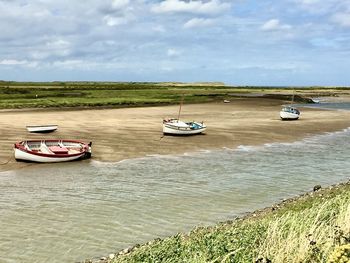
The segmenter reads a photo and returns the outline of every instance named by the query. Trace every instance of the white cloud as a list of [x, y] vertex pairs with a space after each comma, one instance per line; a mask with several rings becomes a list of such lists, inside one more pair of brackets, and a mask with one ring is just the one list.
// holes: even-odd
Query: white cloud
[[346, 27], [350, 27], [350, 13], [337, 13], [333, 15], [331, 19], [334, 22], [342, 26]]
[[5, 66], [16, 67], [20, 66], [21, 67], [31, 68], [35, 68], [39, 65], [37, 61], [20, 60], [12, 59], [5, 59], [0, 61], [0, 67], [1, 65]]
[[160, 33], [166, 32], [166, 30], [164, 26], [162, 25], [156, 25], [152, 27], [152, 30], [156, 32], [162, 32]]
[[77, 60], [70, 60], [56, 61], [53, 63], [52, 64], [56, 66], [58, 65], [61, 66], [61, 65], [70, 67], [72, 66], [85, 64], [84, 61], [76, 59]]
[[10, 59], [5, 59], [0, 61], [0, 65], [23, 65], [28, 63], [28, 61], [24, 60], [18, 61], [20, 60]]
[[111, 26], [117, 26], [127, 24], [129, 21], [130, 20], [126, 17], [116, 17], [109, 15], [108, 15], [104, 17], [103, 20], [106, 24], [106, 25]]
[[181, 55], [181, 51], [171, 48], [170, 47], [167, 51], [167, 55], [170, 57], [175, 57]]
[[189, 28], [200, 27], [204, 27], [212, 25], [214, 22], [214, 20], [212, 19], [198, 18], [194, 18], [188, 21], [184, 24], [184, 28]]
[[265, 31], [274, 31], [283, 30], [287, 30], [292, 28], [293, 27], [287, 24], [281, 24], [279, 20], [277, 19], [272, 19], [264, 23], [261, 27], [262, 30]]
[[348, 0], [291, 0], [294, 2], [300, 7], [304, 10], [312, 14], [330, 14], [334, 13], [338, 10], [350, 9], [350, 1]]
[[119, 9], [124, 8], [129, 5], [129, 0], [113, 0], [112, 3], [112, 7], [115, 9]]
[[61, 39], [56, 39], [58, 40], [54, 40], [46, 42], [45, 46], [42, 47], [41, 52], [36, 52], [37, 57], [35, 58], [39, 58], [41, 55], [43, 58], [47, 57], [45, 58], [52, 56], [58, 56], [60, 57], [67, 56], [70, 54], [71, 50], [71, 43], [68, 41]]
[[325, 2], [324, 1], [318, 0], [299, 0], [297, 1], [304, 5], [311, 5], [316, 4], [321, 2]]
[[113, 0], [111, 4], [111, 5], [104, 6], [101, 11], [102, 11], [103, 15], [104, 13], [103, 20], [107, 26], [118, 26], [127, 24], [132, 21], [136, 19], [136, 17], [134, 14], [135, 10], [133, 5], [131, 4], [129, 0]]
[[46, 47], [47, 46], [51, 48], [66, 48], [70, 46], [70, 43], [67, 41], [61, 39], [57, 39], [59, 40], [50, 41], [46, 43]]
[[183, 13], [206, 14], [217, 14], [225, 11], [229, 9], [230, 4], [216, 0], [203, 1], [201, 0], [194, 1], [194, 0], [187, 1], [177, 0], [166, 0], [152, 7], [152, 11], [156, 13]]

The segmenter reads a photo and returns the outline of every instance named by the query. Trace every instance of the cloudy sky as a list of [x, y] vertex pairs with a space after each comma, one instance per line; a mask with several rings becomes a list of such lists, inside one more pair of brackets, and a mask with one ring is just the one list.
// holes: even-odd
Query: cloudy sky
[[166, 0], [0, 0], [0, 79], [7, 80], [30, 81], [79, 80], [104, 81], [220, 81], [233, 85], [350, 85], [350, 0]]

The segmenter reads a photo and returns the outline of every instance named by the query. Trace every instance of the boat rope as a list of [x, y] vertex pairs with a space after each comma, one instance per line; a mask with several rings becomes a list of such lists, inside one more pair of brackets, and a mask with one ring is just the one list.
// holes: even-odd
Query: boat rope
[[9, 163], [14, 157], [15, 156], [11, 156], [6, 162], [2, 163], [0, 163], [0, 165], [5, 165]]

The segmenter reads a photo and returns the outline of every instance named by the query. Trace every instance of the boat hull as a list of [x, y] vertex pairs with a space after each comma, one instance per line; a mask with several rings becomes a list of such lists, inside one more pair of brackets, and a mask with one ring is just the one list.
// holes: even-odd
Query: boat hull
[[[14, 149], [14, 155], [16, 160], [19, 161], [31, 162], [46, 163], [65, 162], [77, 160], [82, 159], [86, 159], [91, 157], [91, 144], [86, 144], [81, 142], [64, 140], [47, 140], [51, 144], [55, 144], [59, 145], [64, 143], [68, 144], [67, 147], [81, 147], [80, 151], [76, 150], [71, 153], [64, 147], [60, 149], [65, 149], [64, 152], [59, 153], [51, 152], [46, 152], [46, 153], [31, 149], [27, 144], [36, 143], [42, 143], [47, 141], [32, 140], [34, 141], [23, 141], [15, 144]], [[59, 150], [60, 146], [54, 146], [56, 151], [60, 151]]]
[[299, 119], [300, 114], [299, 116], [299, 114], [289, 112], [281, 111], [280, 114], [280, 118], [283, 120], [295, 120]]
[[168, 135], [193, 135], [203, 133], [206, 129], [205, 125], [200, 128], [195, 129], [191, 129], [188, 125], [188, 127], [181, 127], [174, 125], [165, 123], [164, 125], [163, 123], [163, 134]]
[[57, 130], [58, 126], [59, 125], [45, 125], [41, 126], [26, 126], [26, 127], [28, 131], [28, 132], [35, 133], [47, 133], [52, 132], [56, 130]]
[[15, 159], [18, 161], [36, 162], [41, 163], [46, 163], [63, 162], [72, 161], [80, 159], [84, 159], [85, 155], [85, 153], [75, 156], [63, 157], [49, 157], [34, 155], [30, 153], [17, 149], [15, 149]]

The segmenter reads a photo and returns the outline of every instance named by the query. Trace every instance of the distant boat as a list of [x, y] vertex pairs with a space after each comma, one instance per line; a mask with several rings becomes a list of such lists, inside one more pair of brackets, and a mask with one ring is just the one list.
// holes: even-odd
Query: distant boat
[[58, 129], [58, 125], [28, 125], [26, 127], [29, 132], [36, 133], [47, 133], [52, 132]]
[[[280, 112], [280, 116], [281, 120], [298, 120], [301, 114], [299, 110], [295, 107], [289, 105], [287, 106], [283, 106]], [[291, 105], [294, 101], [294, 89], [293, 92], [292, 100]]]
[[15, 159], [19, 161], [24, 161], [45, 163], [56, 162], [63, 162], [76, 160], [81, 159], [86, 159], [91, 157], [91, 147], [92, 143], [87, 144], [79, 141], [71, 140], [28, 140], [15, 143], [14, 148]]
[[207, 127], [205, 126], [203, 122], [194, 122], [196, 121], [188, 122], [180, 121], [181, 107], [182, 109], [183, 97], [180, 105], [178, 116], [178, 118], [164, 119], [163, 122], [163, 134], [168, 135], [192, 135], [199, 134], [205, 131]]
[[222, 101], [225, 103], [230, 103], [230, 100], [226, 100]]

